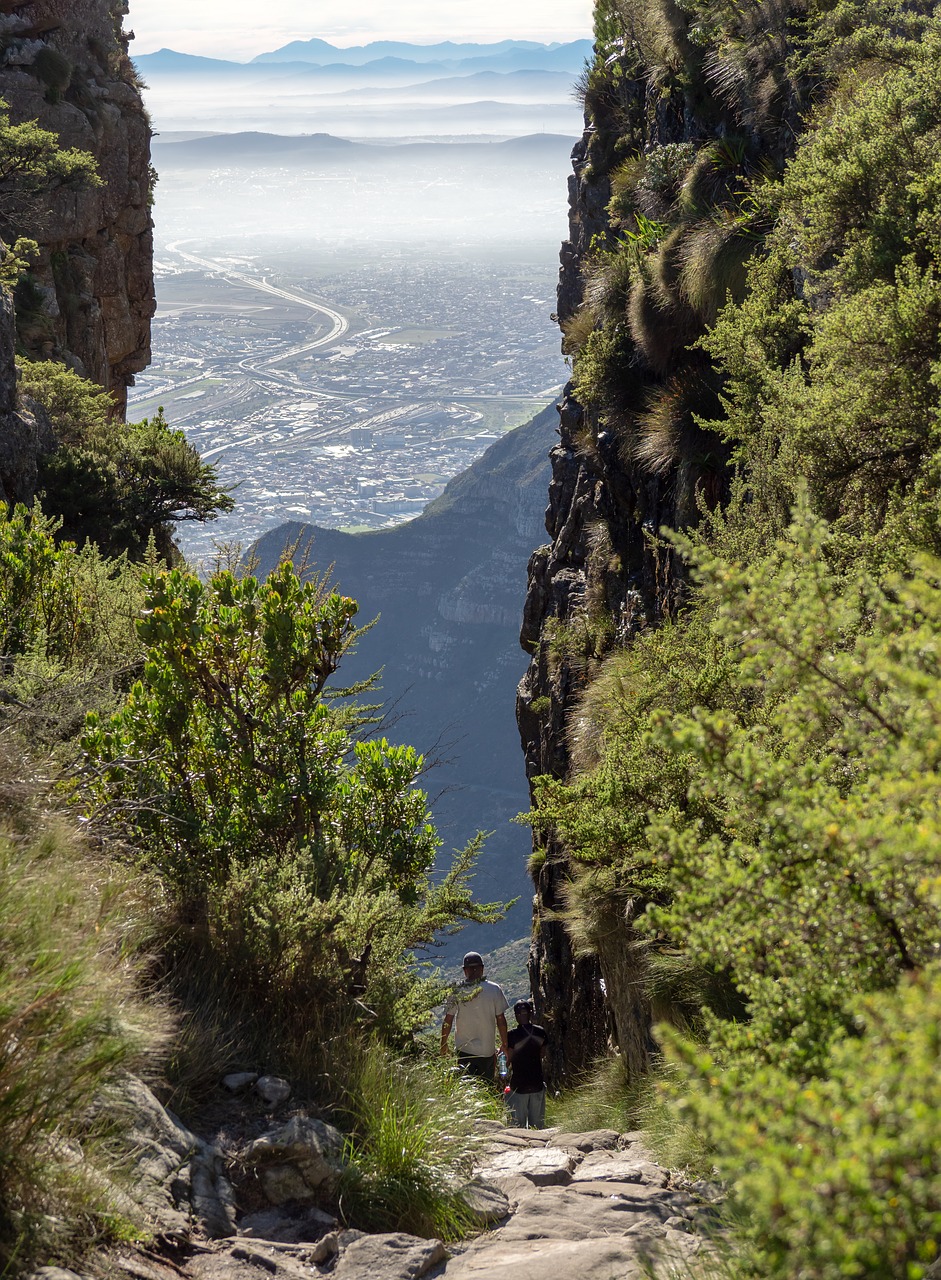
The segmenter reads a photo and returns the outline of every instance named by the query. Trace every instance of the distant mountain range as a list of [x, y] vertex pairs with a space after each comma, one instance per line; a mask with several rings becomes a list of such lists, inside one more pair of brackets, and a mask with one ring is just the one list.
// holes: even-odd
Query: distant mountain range
[[[305, 78], [312, 84], [330, 85], [340, 81], [357, 83], [420, 82], [444, 76], [466, 76], [487, 72], [505, 74], [529, 71], [553, 72], [575, 78], [592, 49], [590, 41], [578, 41], [564, 45], [507, 47], [512, 41], [490, 46], [416, 46], [385, 43], [366, 46], [361, 50], [334, 49], [336, 57], [322, 62], [304, 56], [279, 56], [284, 50], [244, 63], [190, 55], [167, 49], [133, 58], [136, 66], [147, 82], [153, 77], [217, 77], [257, 84], [292, 76]], [[473, 56], [416, 56], [426, 51], [473, 49]], [[345, 55], [375, 50], [373, 57], [349, 58]], [[394, 47], [396, 53], [382, 52]]]
[[379, 42], [353, 49], [340, 49], [319, 40], [296, 42], [246, 63], [188, 55], [167, 48], [134, 58], [147, 89], [145, 101], [159, 131], [267, 131], [283, 133], [325, 132], [356, 137], [472, 135], [516, 136], [547, 129], [556, 133], [577, 133], [582, 118], [571, 88], [592, 50], [588, 39], [550, 46], [523, 41], [504, 41], [490, 45], [447, 43], [421, 46], [397, 42]]
[[169, 48], [135, 56], [134, 63], [146, 79], [149, 74], [164, 76], [221, 76], [245, 78], [257, 83], [276, 77], [302, 73], [326, 81], [353, 75], [385, 78], [414, 76], [416, 81], [446, 74], [470, 76], [479, 72], [520, 72], [527, 69], [578, 74], [591, 53], [590, 40], [577, 40], [565, 45], [536, 45], [526, 41], [506, 41], [493, 45], [407, 45], [389, 40], [352, 49], [336, 49], [322, 40], [295, 41], [269, 54], [261, 54], [248, 63], [183, 54]]
[[486, 898], [522, 898], [503, 925], [464, 933], [454, 945], [459, 952], [474, 944], [485, 950], [530, 931], [532, 887], [525, 870], [530, 843], [526, 830], [510, 823], [515, 814], [528, 808], [528, 793], [514, 712], [516, 686], [526, 666], [519, 639], [529, 554], [546, 539], [544, 516], [549, 474], [548, 452], [557, 439], [558, 412], [552, 404], [529, 423], [498, 440], [413, 521], [385, 531], [357, 535], [289, 522], [266, 534], [254, 547], [263, 574], [275, 566], [286, 547], [296, 547], [295, 558], [330, 574], [341, 590], [359, 600], [363, 623], [379, 615], [379, 621], [342, 665], [340, 679], [347, 684], [382, 668], [382, 695], [402, 718], [388, 735], [448, 760], [425, 779], [431, 796], [447, 788], [434, 807], [446, 850], [464, 843], [478, 829], [492, 831], [478, 874], [478, 894]]
[[325, 133], [282, 135], [253, 131], [234, 133], [211, 133], [204, 136], [167, 140], [158, 136], [152, 144], [152, 155], [157, 168], [184, 168], [220, 165], [256, 165], [265, 161], [276, 164], [335, 161], [358, 164], [392, 164], [399, 167], [411, 160], [424, 163], [430, 159], [445, 165], [478, 161], [491, 165], [557, 164], [562, 169], [576, 141], [575, 137], [555, 134], [534, 134], [501, 142], [487, 143], [464, 142], [444, 144], [422, 142], [404, 143], [392, 146], [350, 141]]
[[323, 65], [340, 62], [350, 65], [362, 65], [386, 57], [402, 58], [414, 62], [449, 62], [477, 58], [489, 58], [504, 55], [519, 57], [530, 55], [541, 60], [539, 65], [546, 65], [545, 58], [561, 52], [565, 56], [575, 49], [582, 58], [590, 56], [592, 44], [588, 39], [565, 43], [556, 42], [548, 44], [528, 41], [508, 40], [491, 43], [456, 43], [449, 41], [426, 45], [395, 41], [372, 42], [364, 46], [336, 47], [321, 39], [314, 38], [306, 41], [294, 41], [274, 51], [259, 55], [251, 61], [258, 63], [302, 61]]

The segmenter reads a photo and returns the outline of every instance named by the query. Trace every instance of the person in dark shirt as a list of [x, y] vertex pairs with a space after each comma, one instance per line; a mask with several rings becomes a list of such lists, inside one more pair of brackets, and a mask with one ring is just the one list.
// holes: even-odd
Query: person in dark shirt
[[546, 1088], [542, 1067], [542, 1057], [547, 1041], [546, 1030], [532, 1022], [533, 1007], [530, 1001], [520, 999], [513, 1007], [518, 1026], [508, 1034], [507, 1056], [510, 1066], [510, 1091], [507, 1097], [507, 1102], [516, 1125], [521, 1128], [543, 1128], [545, 1123]]

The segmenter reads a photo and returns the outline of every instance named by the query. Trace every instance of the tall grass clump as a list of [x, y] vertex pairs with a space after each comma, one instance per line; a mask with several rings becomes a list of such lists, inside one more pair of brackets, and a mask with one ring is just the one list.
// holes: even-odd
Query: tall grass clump
[[581, 1132], [608, 1127], [623, 1132], [638, 1128], [636, 1107], [640, 1085], [630, 1079], [620, 1056], [614, 1055], [598, 1062], [591, 1073], [577, 1086], [555, 1097], [549, 1097], [547, 1108], [547, 1124], [571, 1132]]
[[341, 1188], [341, 1211], [347, 1220], [366, 1230], [401, 1230], [422, 1236], [456, 1239], [468, 1232], [473, 1222], [460, 1190], [471, 1177], [471, 1156], [477, 1136], [475, 1121], [495, 1113], [495, 1096], [432, 1058], [403, 1061], [375, 1040], [361, 1044], [361, 1051], [344, 1061], [345, 1082], [334, 1113], [348, 1135], [346, 1158], [349, 1167]]
[[159, 1015], [144, 1007], [117, 942], [117, 926], [128, 905], [120, 888], [65, 828], [52, 826], [28, 841], [0, 834], [0, 1275], [12, 1274], [40, 1260], [70, 1262], [91, 1245], [128, 1229], [113, 1205], [104, 1161], [107, 1115], [91, 1120], [92, 1104], [103, 1087], [154, 1049], [160, 1034]]
[[548, 1124], [570, 1132], [584, 1132], [607, 1127], [621, 1132], [642, 1131], [646, 1144], [664, 1167], [681, 1170], [693, 1177], [713, 1177], [715, 1172], [713, 1151], [700, 1129], [677, 1101], [682, 1092], [682, 1075], [671, 1062], [659, 1062], [646, 1075], [638, 1076], [619, 1054], [598, 1061], [594, 1070], [580, 1085], [547, 1102]]

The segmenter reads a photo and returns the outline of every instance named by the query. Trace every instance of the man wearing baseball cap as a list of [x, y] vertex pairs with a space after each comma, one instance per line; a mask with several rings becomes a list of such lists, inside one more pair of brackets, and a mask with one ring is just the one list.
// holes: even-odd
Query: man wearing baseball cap
[[457, 992], [447, 1003], [441, 1032], [441, 1056], [447, 1056], [451, 1026], [455, 1025], [455, 1041], [459, 1066], [469, 1074], [493, 1083], [495, 1079], [495, 1044], [497, 1035], [505, 1054], [508, 1046], [505, 1012], [509, 1005], [501, 986], [485, 979], [483, 958], [478, 952], [468, 952], [463, 959], [464, 980]]

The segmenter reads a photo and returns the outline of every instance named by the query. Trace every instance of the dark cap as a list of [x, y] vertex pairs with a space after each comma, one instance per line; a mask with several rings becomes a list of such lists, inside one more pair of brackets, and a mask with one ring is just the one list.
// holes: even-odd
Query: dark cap
[[514, 1003], [513, 1008], [515, 1011], [521, 1008], [526, 1008], [531, 1015], [534, 1011], [533, 1001], [524, 999], [519, 999]]
[[470, 965], [478, 965], [483, 966], [484, 962], [482, 956], [476, 952], [472, 951], [465, 954], [463, 959], [462, 966], [466, 967]]

